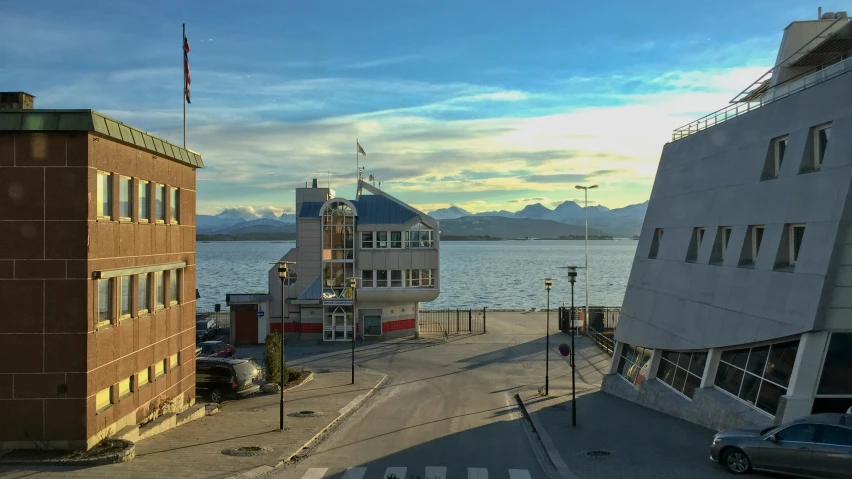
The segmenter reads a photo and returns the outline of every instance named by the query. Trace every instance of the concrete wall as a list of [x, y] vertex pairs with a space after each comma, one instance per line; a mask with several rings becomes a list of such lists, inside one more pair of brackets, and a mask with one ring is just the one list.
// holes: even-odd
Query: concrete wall
[[[852, 75], [843, 75], [664, 147], [626, 293], [615, 339], [644, 347], [680, 350], [730, 346], [791, 336], [822, 326], [823, 320], [818, 315], [837, 242], [845, 242], [848, 227], [843, 224], [852, 176], [852, 103], [843, 101], [852, 87]], [[786, 223], [803, 223], [807, 225], [797, 264], [791, 272], [773, 269]], [[799, 171], [811, 152], [807, 147], [812, 127], [833, 121], [831, 139], [820, 171], [803, 174]], [[778, 178], [760, 181], [772, 138], [789, 134], [788, 148]], [[737, 267], [749, 224], [767, 226], [755, 267]], [[719, 226], [733, 226], [727, 257], [721, 265], [708, 264], [716, 232]], [[706, 227], [706, 236], [695, 263], [685, 262], [693, 227]], [[655, 228], [665, 229], [656, 260], [648, 258]], [[837, 308], [845, 304], [843, 299], [833, 303]]]
[[[839, 20], [832, 19], [826, 20], [797, 21], [790, 24], [785, 30], [776, 60], [776, 66], [787, 60], [786, 64], [791, 63], [810, 51], [823, 40], [817, 37], [822, 33], [823, 37], [834, 32], [846, 24], [846, 19]], [[771, 85], [773, 86], [796, 77], [814, 69], [814, 67], [799, 67], [795, 68], [779, 68], [772, 77]]]

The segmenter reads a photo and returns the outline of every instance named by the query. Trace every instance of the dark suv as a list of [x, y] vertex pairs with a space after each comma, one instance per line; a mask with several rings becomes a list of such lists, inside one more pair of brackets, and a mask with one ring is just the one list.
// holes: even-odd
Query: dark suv
[[259, 371], [253, 363], [245, 359], [204, 357], [196, 359], [196, 393], [208, 396], [212, 402], [220, 402], [226, 398], [237, 398], [246, 396], [259, 391], [261, 387], [258, 383]]

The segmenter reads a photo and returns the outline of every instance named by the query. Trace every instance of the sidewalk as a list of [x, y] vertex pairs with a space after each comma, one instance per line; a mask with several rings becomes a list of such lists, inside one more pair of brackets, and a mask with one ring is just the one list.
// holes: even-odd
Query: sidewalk
[[[385, 378], [382, 374], [358, 372], [355, 385], [350, 385], [350, 373], [316, 374], [313, 379], [285, 392], [285, 431], [279, 431], [279, 395], [262, 395], [223, 403], [219, 413], [192, 422], [140, 442], [136, 446], [136, 458], [132, 462], [89, 468], [66, 468], [43, 466], [0, 467], [0, 478], [108, 478], [161, 479], [174, 477], [189, 478], [224, 478], [263, 466], [273, 466], [288, 459], [340, 416], [351, 410], [370, 394]], [[232, 456], [221, 453], [226, 449], [253, 446], [271, 449], [267, 454], [251, 456]], [[286, 415], [300, 411], [313, 411], [323, 413], [317, 417], [293, 417]]]

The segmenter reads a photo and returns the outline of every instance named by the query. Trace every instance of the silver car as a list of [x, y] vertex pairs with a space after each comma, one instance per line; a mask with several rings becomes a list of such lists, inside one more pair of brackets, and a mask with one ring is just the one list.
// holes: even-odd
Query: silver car
[[711, 459], [721, 463], [730, 473], [741, 474], [756, 470], [782, 473], [813, 478], [852, 478], [852, 414], [826, 413], [808, 416], [778, 427], [773, 427], [761, 430], [732, 430], [719, 432], [715, 435], [710, 449]]

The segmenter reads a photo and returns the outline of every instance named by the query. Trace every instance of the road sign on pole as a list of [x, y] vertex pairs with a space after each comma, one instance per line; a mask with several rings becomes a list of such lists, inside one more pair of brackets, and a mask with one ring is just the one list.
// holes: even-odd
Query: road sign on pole
[[571, 355], [571, 349], [569, 345], [562, 343], [558, 348], [560, 354], [564, 357]]

